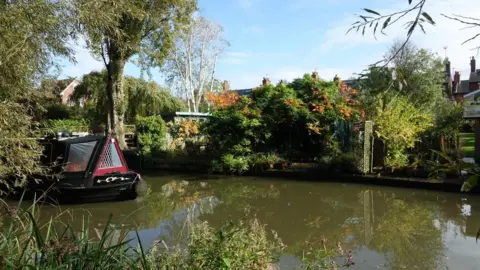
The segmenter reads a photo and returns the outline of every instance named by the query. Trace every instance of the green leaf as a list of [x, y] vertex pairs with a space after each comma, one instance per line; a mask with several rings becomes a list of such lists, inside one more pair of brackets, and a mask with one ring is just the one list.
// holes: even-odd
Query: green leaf
[[366, 22], [367, 22], [367, 18], [364, 16], [360, 15], [361, 18]]
[[419, 24], [420, 27], [423, 33], [426, 34], [426, 32], [422, 24]]
[[388, 25], [391, 19], [391, 17], [388, 18], [388, 19], [384, 21], [383, 25], [382, 30], [386, 28]]
[[374, 14], [380, 16], [380, 14], [379, 13], [375, 11], [370, 9], [364, 8], [364, 9], [366, 12]]
[[362, 32], [362, 37], [365, 33], [365, 27], [364, 25]]
[[424, 17], [433, 25], [435, 25], [435, 23], [431, 17], [427, 12], [423, 12], [422, 15]]
[[417, 24], [417, 22], [414, 22], [411, 26], [409, 30], [408, 31], [408, 35], [411, 35], [413, 32]]
[[412, 2], [412, 0], [408, 0], [409, 4], [413, 3]]
[[378, 25], [378, 20], [374, 28], [374, 35], [375, 35]]
[[230, 269], [231, 265], [230, 260], [227, 258], [222, 258], [223, 262], [224, 262], [225, 266], [226, 269]]
[[478, 175], [471, 175], [466, 179], [461, 188], [461, 192], [466, 191], [466, 192], [471, 191], [471, 189], [475, 187], [478, 183]]

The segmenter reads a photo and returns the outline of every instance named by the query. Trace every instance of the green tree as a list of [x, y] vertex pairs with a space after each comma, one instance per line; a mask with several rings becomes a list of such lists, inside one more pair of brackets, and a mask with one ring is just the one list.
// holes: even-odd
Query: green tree
[[186, 104], [180, 99], [172, 95], [169, 90], [160, 86], [155, 81], [148, 82], [142, 79], [130, 77], [125, 77], [125, 89], [128, 97], [127, 102], [126, 120], [130, 122], [134, 122], [136, 116], [151, 116], [179, 111], [186, 111]]
[[126, 62], [134, 57], [143, 68], [148, 70], [149, 67], [161, 65], [173, 46], [174, 32], [178, 30], [179, 26], [189, 22], [192, 12], [196, 11], [196, 0], [138, 0], [102, 1], [78, 0], [75, 4], [78, 17], [81, 24], [80, 32], [86, 37], [88, 45], [92, 52], [103, 60], [107, 71], [107, 92], [109, 123], [107, 127], [107, 132], [117, 136], [122, 149], [126, 147], [123, 137], [124, 132], [123, 128], [124, 116], [127, 109], [125, 98], [123, 75]]
[[438, 106], [445, 98], [444, 76], [442, 60], [434, 54], [424, 49], [418, 49], [410, 42], [400, 48], [403, 44], [397, 41], [390, 48], [384, 57], [385, 61], [390, 61], [390, 67], [380, 66], [374, 66], [369, 68], [363, 75], [357, 83], [362, 96], [362, 102], [369, 117], [375, 117], [375, 113], [379, 110], [375, 107], [379, 104], [379, 100], [382, 100], [382, 104], [387, 104], [391, 98], [400, 95], [408, 97], [411, 102], [429, 112], [435, 112]]
[[[127, 77], [125, 79], [125, 89], [124, 100], [126, 108], [125, 115], [125, 121], [131, 123], [135, 122], [136, 116], [151, 116], [169, 112], [182, 111], [186, 109], [184, 102], [171, 94], [169, 90], [163, 88], [153, 81], [149, 82], [141, 78]], [[86, 99], [85, 105], [87, 109], [94, 108], [94, 112], [93, 119], [88, 120], [100, 121], [108, 125], [107, 113], [105, 110], [107, 103], [106, 86], [108, 82], [106, 69], [101, 71], [95, 71], [85, 75], [82, 79], [82, 81], [75, 89], [72, 99], [78, 103], [81, 99]]]
[[376, 135], [385, 141], [387, 146], [387, 156], [385, 161], [386, 165], [391, 167], [396, 168], [408, 165], [408, 156], [406, 150], [413, 148], [416, 142], [420, 141], [422, 133], [426, 131], [432, 124], [432, 118], [431, 114], [427, 113], [421, 108], [414, 106], [405, 96], [396, 96], [385, 105], [381, 104], [375, 118], [373, 119], [376, 125]]
[[[42, 148], [31, 138], [37, 135], [34, 121], [42, 110], [40, 99], [44, 94], [36, 90], [38, 81], [56, 67], [54, 60], [60, 57], [71, 58], [71, 49], [67, 46], [71, 31], [71, 9], [65, 2], [50, 0], [26, 1], [10, 0], [12, 1], [0, 1], [0, 122], [2, 123], [0, 131], [0, 183], [7, 185], [24, 186], [27, 182], [27, 176], [31, 174], [43, 173], [42, 168], [39, 164]], [[14, 177], [14, 182], [5, 181], [8, 176]]]

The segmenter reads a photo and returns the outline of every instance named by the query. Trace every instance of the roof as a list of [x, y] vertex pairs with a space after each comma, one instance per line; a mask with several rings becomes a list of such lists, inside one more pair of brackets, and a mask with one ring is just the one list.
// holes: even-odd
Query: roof
[[475, 70], [477, 71], [475, 72], [470, 73], [470, 77], [469, 81], [472, 82], [480, 82], [480, 69], [477, 69], [479, 70]]
[[452, 94], [462, 94], [470, 92], [469, 89], [469, 80], [461, 80], [459, 85], [457, 86], [454, 84], [453, 86], [454, 88], [452, 92], [454, 93]]
[[474, 91], [473, 91], [465, 95], [464, 94], [464, 98], [467, 98], [471, 96], [477, 96], [475, 95], [480, 94], [480, 90], [476, 90]]
[[241, 89], [231, 90], [236, 92], [241, 96], [251, 96], [253, 91], [253, 89], [251, 88], [247, 89]]
[[208, 117], [212, 114], [208, 113], [190, 112], [172, 112], [170, 113], [161, 113], [162, 118], [163, 117], [168, 116], [184, 116], [189, 117], [187, 116], [200, 117]]
[[59, 143], [66, 144], [70, 144], [88, 142], [94, 141], [98, 141], [108, 138], [105, 136], [101, 136], [91, 135], [89, 136], [80, 137], [76, 137], [62, 138], [61, 140], [53, 139], [44, 139], [39, 141], [41, 142], [58, 141]]
[[[80, 81], [79, 80], [75, 78], [76, 79], [74, 79], [60, 92], [60, 96], [62, 96], [69, 87], [70, 89], [70, 86], [76, 87], [79, 83], [80, 85]], [[71, 79], [66, 79], [69, 80]]]

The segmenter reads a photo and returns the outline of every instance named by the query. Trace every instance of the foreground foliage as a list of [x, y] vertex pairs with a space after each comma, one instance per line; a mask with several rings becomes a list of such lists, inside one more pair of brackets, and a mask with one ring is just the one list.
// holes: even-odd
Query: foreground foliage
[[170, 247], [163, 241], [155, 242], [152, 248], [147, 250], [141, 241], [137, 231], [134, 235], [139, 244], [135, 247], [130, 244], [133, 239], [128, 237], [127, 233], [116, 239], [116, 229], [111, 225], [112, 216], [110, 216], [98, 240], [93, 235], [89, 235], [91, 225], [87, 217], [83, 222], [83, 228], [79, 231], [74, 230], [69, 224], [62, 224], [59, 220], [60, 215], [68, 215], [68, 212], [63, 212], [56, 217], [50, 219], [46, 224], [40, 224], [38, 220], [38, 210], [35, 205], [26, 210], [9, 205], [3, 202], [5, 206], [3, 216], [9, 218], [2, 221], [2, 245], [0, 245], [1, 263], [2, 267], [13, 269], [33, 268], [38, 269], [192, 269], [266, 269], [276, 261], [276, 257], [283, 248], [281, 241], [275, 234], [271, 235], [266, 231], [265, 226], [254, 220], [237, 223], [227, 223], [216, 231], [206, 223], [201, 223], [191, 220], [185, 224], [190, 232], [187, 241], [178, 245], [174, 244]]

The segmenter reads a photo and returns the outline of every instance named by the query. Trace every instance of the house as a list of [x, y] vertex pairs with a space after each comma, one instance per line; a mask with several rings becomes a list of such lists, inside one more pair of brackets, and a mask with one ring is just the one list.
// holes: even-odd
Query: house
[[[75, 104], [74, 103], [70, 98], [73, 93], [74, 93], [75, 89], [75, 87], [79, 85], [81, 82], [81, 81], [75, 78], [59, 93], [59, 94], [61, 101], [62, 104], [69, 106], [73, 106]], [[80, 100], [80, 106], [83, 106], [84, 100], [82, 100], [84, 99]]]
[[446, 65], [446, 77], [445, 88], [447, 95], [457, 102], [461, 103], [468, 94], [480, 89], [480, 69], [476, 69], [476, 61], [473, 56], [470, 60], [470, 72], [468, 80], [461, 80], [460, 76], [460, 72], [456, 71], [453, 77], [453, 82], [451, 75], [450, 62], [448, 61]]
[[[223, 86], [223, 91], [233, 91], [239, 94], [239, 96], [246, 96], [251, 97], [253, 92], [256, 88], [257, 87], [253, 88], [240, 89], [230, 90], [228, 81], [224, 81]], [[262, 86], [265, 86], [271, 83], [270, 79], [265, 77], [264, 77], [262, 81]], [[356, 80], [343, 80], [345, 81], [341, 81], [346, 84], [350, 87], [354, 85], [355, 81]], [[314, 80], [320, 79], [318, 72], [314, 71], [311, 76]], [[334, 80], [335, 82], [338, 78], [339, 77], [335, 76]]]

